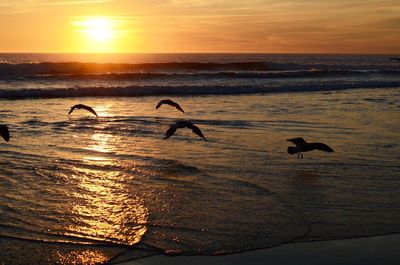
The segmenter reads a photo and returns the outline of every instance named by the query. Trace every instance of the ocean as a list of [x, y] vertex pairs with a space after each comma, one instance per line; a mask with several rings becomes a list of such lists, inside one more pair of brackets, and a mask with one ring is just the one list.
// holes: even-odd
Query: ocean
[[[325, 240], [387, 234], [400, 232], [400, 199], [400, 63], [389, 59], [392, 55], [306, 55], [266, 54], [0, 54], [0, 123], [9, 126], [11, 140], [0, 142], [0, 261], [6, 264], [26, 264], [27, 259], [36, 264], [94, 264], [106, 262], [115, 256], [129, 253], [131, 259], [152, 253], [191, 255], [215, 255], [276, 246], [292, 242]], [[288, 138], [301, 137], [308, 141], [326, 143], [334, 149], [333, 154], [317, 151], [303, 153], [303, 160], [287, 153]], [[163, 139], [165, 131], [178, 120], [190, 120], [202, 130], [208, 141], [203, 140], [188, 129], [179, 129], [170, 139]], [[68, 112], [75, 103], [89, 105], [99, 114], [98, 118], [83, 110], [76, 110], [69, 116]], [[156, 110], [155, 105], [167, 97], [179, 103], [186, 113], [165, 105]]]

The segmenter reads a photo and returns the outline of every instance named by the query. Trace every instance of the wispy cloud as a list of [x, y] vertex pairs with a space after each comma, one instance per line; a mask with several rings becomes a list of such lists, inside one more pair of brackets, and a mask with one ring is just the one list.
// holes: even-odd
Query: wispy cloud
[[44, 4], [45, 5], [54, 5], [52, 6], [59, 5], [57, 6], [66, 5], [74, 5], [91, 4], [97, 4], [113, 2], [110, 0], [71, 0], [69, 1], [58, 1], [56, 2], [50, 1]]
[[226, 0], [217, 0], [213, 1], [199, 0], [170, 0], [169, 3], [173, 5], [180, 6], [190, 7], [197, 6], [209, 6], [217, 4], [226, 2]]
[[111, 0], [70, 0], [60, 1], [40, 0], [15, 0], [17, 1], [11, 0], [2, 0], [0, 4], [0, 6], [4, 7], [25, 6], [36, 6], [57, 5], [69, 5], [90, 4], [95, 4], [102, 3], [111, 2]]
[[41, 0], [1, 0], [0, 5], [0, 14], [7, 14], [32, 12], [38, 8], [54, 6], [70, 6], [85, 5], [100, 4], [109, 3], [113, 0], [65, 0], [61, 1]]

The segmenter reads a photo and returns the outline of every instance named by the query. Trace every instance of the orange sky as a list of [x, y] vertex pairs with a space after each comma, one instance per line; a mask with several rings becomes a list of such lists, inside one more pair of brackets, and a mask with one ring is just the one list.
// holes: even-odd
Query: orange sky
[[[400, 0], [338, 0], [334, 1], [302, 0], [143, 0], [0, 0], [0, 52], [256, 52], [291, 53], [400, 53]], [[92, 20], [102, 20], [98, 25], [90, 25]]]

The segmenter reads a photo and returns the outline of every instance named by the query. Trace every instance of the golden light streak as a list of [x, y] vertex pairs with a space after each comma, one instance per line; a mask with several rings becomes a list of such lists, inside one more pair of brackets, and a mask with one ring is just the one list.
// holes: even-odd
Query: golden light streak
[[86, 250], [82, 251], [72, 251], [68, 253], [57, 252], [57, 260], [58, 258], [57, 264], [61, 264], [65, 265], [70, 264], [85, 264], [89, 265], [94, 264], [102, 264], [106, 262], [109, 258], [100, 251], [97, 251]]
[[[75, 198], [73, 203], [69, 207], [76, 221], [71, 223], [67, 226], [65, 235], [116, 243], [121, 243], [131, 245], [138, 243], [147, 231], [148, 210], [143, 199], [138, 195], [132, 194], [129, 185], [123, 180], [128, 177], [125, 173], [119, 170], [120, 166], [114, 159], [107, 157], [106, 153], [115, 149], [115, 142], [119, 139], [110, 134], [102, 133], [95, 133], [91, 135], [91, 140], [87, 145], [86, 149], [98, 153], [97, 155], [88, 155], [81, 158], [85, 162], [83, 166], [72, 166], [71, 169], [74, 173], [68, 176], [68, 179], [73, 180], [77, 189], [69, 195]], [[108, 113], [106, 107], [98, 109], [100, 112], [106, 115]]]

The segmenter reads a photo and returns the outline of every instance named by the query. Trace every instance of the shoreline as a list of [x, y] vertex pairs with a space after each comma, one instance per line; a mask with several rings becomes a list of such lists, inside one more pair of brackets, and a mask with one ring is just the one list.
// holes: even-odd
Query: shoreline
[[54, 262], [70, 262], [78, 264], [84, 263], [97, 264], [143, 265], [164, 264], [168, 265], [199, 264], [219, 265], [230, 264], [236, 265], [253, 264], [263, 264], [284, 265], [294, 264], [305, 265], [320, 264], [345, 265], [349, 264], [356, 265], [374, 265], [378, 264], [393, 265], [400, 264], [400, 233], [389, 233], [391, 234], [364, 236], [353, 238], [300, 242], [290, 242], [267, 248], [255, 249], [232, 253], [211, 255], [170, 255], [162, 253], [157, 249], [148, 246], [140, 247], [141, 243], [131, 247], [113, 246], [62, 244], [54, 244], [50, 242], [27, 241], [23, 239], [4, 237], [0, 239], [3, 254], [0, 258], [0, 263], [9, 264], [25, 264], [28, 257], [36, 264], [50, 264]]
[[130, 251], [110, 260], [107, 264], [136, 265], [141, 265], [164, 264], [170, 265], [197, 264], [219, 265], [228, 264], [238, 265], [245, 264], [272, 264], [276, 265], [301, 264], [307, 265], [316, 264], [330, 264], [340, 265], [350, 264], [369, 265], [382, 264], [391, 265], [400, 264], [400, 233], [393, 233], [391, 234], [341, 239], [303, 242], [293, 242], [287, 243], [274, 247], [263, 249], [257, 249], [230, 254], [214, 255], [199, 255], [193, 256], [157, 254], [140, 258], [128, 260]]

